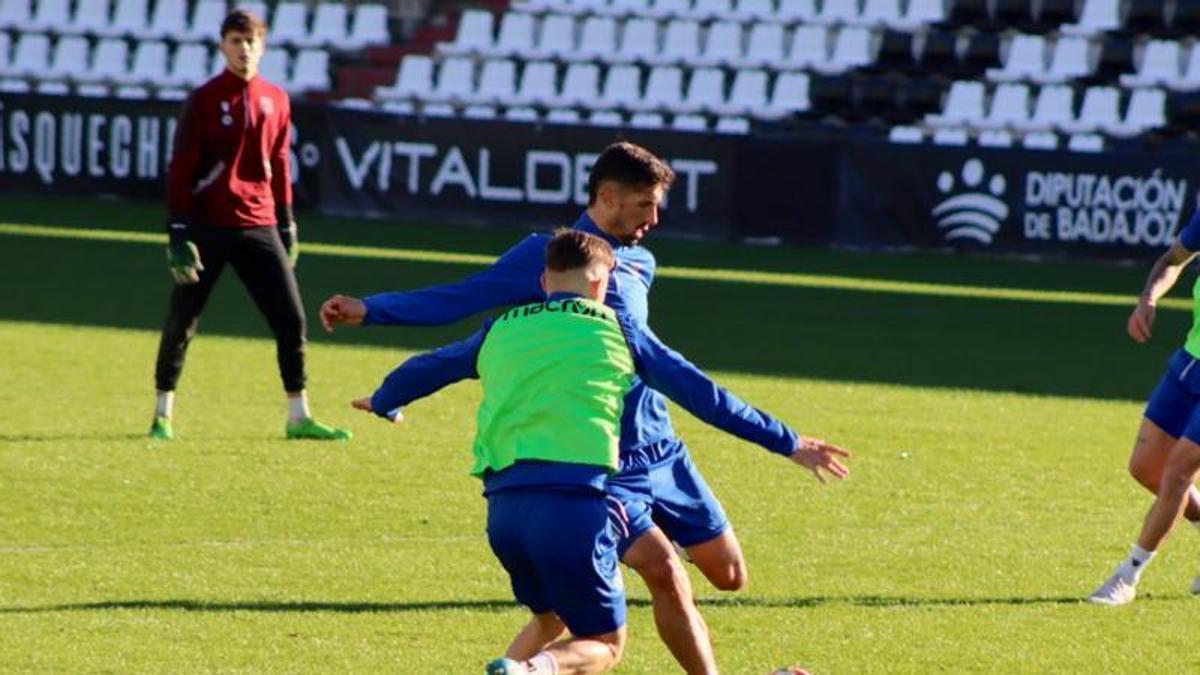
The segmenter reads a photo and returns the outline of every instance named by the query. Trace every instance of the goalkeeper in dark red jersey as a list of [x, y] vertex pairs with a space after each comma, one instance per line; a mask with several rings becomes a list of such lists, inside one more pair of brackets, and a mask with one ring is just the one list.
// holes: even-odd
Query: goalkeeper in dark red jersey
[[195, 334], [201, 312], [226, 263], [232, 266], [267, 320], [276, 339], [278, 364], [288, 402], [287, 437], [327, 440], [350, 439], [350, 432], [322, 424], [312, 418], [307, 401], [305, 363], [306, 323], [294, 267], [299, 252], [293, 215], [289, 160], [291, 114], [288, 93], [258, 75], [258, 67], [265, 48], [266, 26], [258, 16], [240, 9], [228, 15], [222, 23], [220, 48], [226, 60], [226, 69], [191, 93], [178, 126], [168, 178], [168, 263], [175, 282], [157, 356], [156, 369], [157, 403], [150, 436], [171, 439], [173, 397], [191, 337]]

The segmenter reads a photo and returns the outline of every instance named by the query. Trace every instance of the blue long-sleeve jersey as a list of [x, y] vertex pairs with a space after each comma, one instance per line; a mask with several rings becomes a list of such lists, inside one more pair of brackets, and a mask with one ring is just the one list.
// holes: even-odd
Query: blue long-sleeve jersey
[[[461, 282], [407, 292], [382, 293], [364, 298], [367, 310], [363, 325], [445, 325], [484, 311], [545, 300], [539, 281], [545, 265], [545, 248], [551, 236], [547, 234], [532, 234], [506, 252], [489, 268]], [[638, 378], [626, 398], [621, 431], [620, 448], [622, 467], [633, 467], [653, 464], [680, 450], [681, 444], [663, 442], [675, 438], [664, 397]], [[640, 326], [648, 326], [648, 293], [654, 278], [656, 262], [652, 253], [639, 245], [627, 246], [601, 230], [585, 212], [573, 227], [603, 238], [613, 247], [616, 263], [604, 303]]]
[[[750, 405], [716, 383], [682, 355], [666, 346], [646, 325], [639, 323], [628, 313], [618, 312], [618, 318], [641, 382], [664, 394], [704, 422], [781, 455], [789, 456], [794, 452], [798, 438], [796, 432], [780, 421]], [[396, 411], [413, 401], [431, 394], [457, 381], [478, 378], [477, 358], [492, 323], [489, 319], [483, 327], [467, 339], [412, 357], [388, 375], [371, 399], [372, 409], [380, 416], [393, 417]], [[574, 297], [569, 294], [555, 294], [551, 299]], [[622, 459], [622, 469], [631, 468]]]

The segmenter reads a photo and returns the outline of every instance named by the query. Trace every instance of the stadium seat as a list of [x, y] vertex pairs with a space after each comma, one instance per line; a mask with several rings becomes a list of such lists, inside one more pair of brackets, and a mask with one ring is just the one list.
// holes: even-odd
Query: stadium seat
[[1091, 71], [1089, 60], [1089, 43], [1087, 39], [1079, 36], [1061, 36], [1056, 42], [1052, 53], [1049, 67], [1046, 72], [1033, 78], [1037, 82], [1044, 84], [1063, 83], [1087, 76]]
[[21, 33], [15, 47], [10, 69], [8, 74], [20, 76], [37, 76], [48, 70], [51, 51], [51, 46], [49, 36], [39, 33]]
[[651, 65], [688, 64], [700, 51], [700, 26], [698, 22], [691, 20], [674, 20], [667, 24], [661, 51], [645, 60]]
[[290, 81], [290, 91], [303, 91], [316, 90], [323, 91], [331, 89], [332, 84], [329, 71], [329, 53], [322, 49], [307, 49], [299, 51], [296, 56]]
[[802, 111], [806, 117], [819, 119], [832, 117], [842, 120], [852, 116], [859, 117], [859, 112], [856, 108], [853, 83], [850, 77], [842, 76], [813, 76], [809, 81], [807, 94], [809, 105], [807, 110]]
[[814, 64], [814, 69], [825, 74], [834, 74], [871, 64], [874, 58], [871, 48], [872, 33], [869, 29], [860, 27], [843, 27], [838, 32], [829, 61], [822, 64]]
[[380, 87], [376, 89], [376, 96], [383, 99], [407, 99], [411, 98], [422, 99], [433, 89], [433, 61], [427, 55], [409, 54], [403, 57], [394, 84], [389, 87]]
[[608, 0], [566, 0], [566, 2], [556, 6], [555, 11], [560, 11], [564, 13], [579, 16], [595, 14], [606, 10], [609, 3]]
[[444, 60], [439, 64], [435, 86], [422, 97], [425, 101], [433, 103], [458, 103], [469, 97], [474, 90], [474, 60], [464, 57], [452, 57]]
[[184, 39], [187, 35], [187, 3], [183, 0], [156, 0], [146, 36], [152, 38], [168, 39], [178, 41]]
[[1097, 130], [1120, 125], [1119, 105], [1120, 95], [1117, 88], [1098, 86], [1086, 90], [1077, 118], [1068, 123], [1061, 125], [1062, 129], [1073, 134], [1090, 133]]
[[1000, 38], [998, 34], [993, 32], [978, 32], [966, 38], [962, 52], [959, 71], [965, 76], [976, 77], [983, 75], [987, 70], [996, 68], [1001, 65], [1000, 56]]
[[703, 115], [687, 114], [680, 114], [674, 116], [670, 125], [672, 129], [686, 131], [702, 132], [708, 130], [708, 121]]
[[951, 0], [950, 7], [945, 23], [958, 27], [970, 27], [981, 29], [989, 27], [991, 20], [989, 8], [989, 0]]
[[[149, 28], [149, 13], [148, 0], [116, 0], [112, 21], [108, 28], [101, 31], [102, 35], [113, 37], [127, 36], [138, 37], [145, 35]], [[219, 21], [211, 29], [213, 35], [219, 33]]]
[[573, 109], [567, 108], [560, 108], [548, 110], [543, 120], [550, 123], [567, 124], [577, 124], [581, 122], [582, 118], [579, 112]]
[[416, 113], [417, 105], [410, 101], [403, 101], [392, 100], [388, 101], [384, 101], [380, 107], [386, 112], [395, 115], [412, 115]]
[[786, 72], [778, 75], [775, 80], [770, 101], [766, 107], [752, 112], [753, 116], [768, 119], [777, 119], [800, 112], [804, 112], [810, 110], [809, 88], [810, 80], [808, 75], [804, 73]]
[[801, 25], [795, 29], [787, 54], [781, 66], [787, 69], [807, 69], [825, 65], [829, 62], [828, 39], [827, 29], [823, 26], [813, 25]]
[[236, 7], [250, 12], [261, 18], [270, 27], [274, 19], [270, 12], [265, 0], [235, 0], [232, 4]]
[[714, 23], [709, 27], [704, 43], [704, 49], [698, 56], [691, 59], [692, 65], [707, 66], [723, 66], [728, 67], [740, 62], [743, 53], [742, 42], [742, 27], [740, 23], [723, 21]]
[[[338, 2], [325, 2], [317, 4], [309, 34], [298, 43], [307, 46], [322, 46], [342, 48], [347, 44], [349, 33], [349, 18], [346, 4]], [[279, 7], [285, 7], [287, 3], [281, 3]], [[278, 8], [275, 16], [277, 22], [278, 12]]]
[[503, 16], [497, 38], [493, 44], [479, 47], [478, 52], [481, 56], [510, 58], [533, 53], [534, 41], [535, 18], [532, 14], [513, 12], [507, 12]]
[[33, 0], [0, 0], [0, 29], [13, 29], [26, 30], [31, 26], [33, 13]]
[[0, 32], [0, 75], [7, 73], [11, 66], [11, 59], [10, 55], [11, 47], [11, 38], [7, 32]]
[[690, 10], [685, 13], [686, 17], [699, 21], [716, 21], [729, 20], [735, 18], [732, 0], [694, 0]]
[[[284, 45], [309, 46], [313, 44], [308, 27], [308, 6], [300, 2], [280, 2], [275, 7], [270, 26], [271, 40], [277, 44]], [[328, 5], [322, 4], [317, 7], [324, 7]]]
[[817, 17], [817, 9], [815, 0], [777, 0], [778, 4], [775, 15], [775, 19], [789, 24], [794, 23], [806, 24], [812, 22]]
[[986, 116], [974, 122], [973, 125], [983, 129], [999, 129], [1018, 126], [1023, 123], [1028, 121], [1030, 117], [1029, 105], [1030, 101], [1030, 93], [1028, 85], [1008, 83], [1000, 85], [993, 94], [990, 108]]
[[124, 39], [117, 38], [107, 38], [100, 41], [94, 48], [89, 69], [78, 78], [90, 82], [109, 82], [120, 81], [128, 72], [128, 46]]
[[1104, 140], [1101, 135], [1088, 133], [1072, 134], [1068, 142], [1068, 149], [1073, 152], [1102, 152], [1104, 148]]
[[607, 60], [617, 49], [617, 22], [611, 17], [593, 16], [585, 19], [581, 30], [579, 43], [574, 51], [566, 55], [566, 60], [579, 61]]
[[784, 63], [784, 33], [782, 24], [760, 22], [752, 25], [744, 55], [734, 65], [745, 67], [765, 67], [780, 68]]
[[361, 3], [355, 5], [354, 13], [347, 42], [348, 47], [357, 49], [373, 45], [387, 45], [392, 41], [388, 26], [388, 11], [386, 5], [371, 3]]
[[192, 17], [185, 35], [186, 40], [193, 41], [216, 42], [219, 38], [219, 27], [226, 14], [226, 6], [224, 0], [200, 0], [193, 6]]
[[879, 41], [879, 47], [875, 57], [872, 69], [881, 72], [889, 72], [912, 73], [919, 70], [914, 45], [914, 34], [910, 32], [887, 29], [882, 34]]
[[862, 11], [854, 18], [847, 22], [851, 24], [879, 29], [895, 26], [901, 22], [902, 16], [900, 0], [862, 0]]
[[656, 66], [649, 71], [641, 100], [630, 106], [632, 110], [640, 111], [663, 110], [679, 110], [683, 97], [683, 73], [680, 68], [672, 66]]
[[182, 89], [169, 87], [160, 87], [154, 91], [155, 98], [159, 100], [170, 101], [182, 101], [187, 98], [188, 92]]
[[671, 112], [684, 113], [706, 113], [716, 111], [725, 101], [725, 74], [721, 69], [704, 67], [692, 70], [689, 78], [685, 96], [682, 101], [676, 104], [671, 108]]
[[145, 40], [137, 43], [134, 53], [131, 67], [128, 73], [117, 77], [117, 81], [125, 84], [138, 85], [159, 85], [167, 80], [167, 68], [169, 61], [169, 51], [166, 42], [155, 40]]
[[290, 90], [291, 86], [291, 75], [289, 71], [290, 59], [288, 51], [284, 49], [273, 49], [267, 51], [260, 62], [259, 67], [260, 75], [268, 81]]
[[963, 81], [954, 82], [947, 96], [945, 105], [941, 113], [926, 116], [926, 124], [935, 127], [958, 127], [975, 124], [984, 117], [984, 107], [985, 87], [981, 82]]
[[69, 79], [74, 80], [86, 75], [90, 47], [86, 38], [79, 36], [65, 36], [60, 38], [54, 46], [48, 69], [36, 75], [53, 79]]
[[1200, 3], [1192, 1], [1178, 0], [1174, 6], [1169, 25], [1170, 33], [1178, 37], [1193, 37], [1200, 33]]
[[932, 136], [932, 140], [935, 145], [952, 146], [966, 146], [969, 140], [969, 135], [966, 129], [962, 128], [940, 128], [935, 130]]
[[916, 52], [916, 67], [921, 72], [943, 76], [956, 73], [960, 70], [960, 61], [958, 51], [959, 37], [951, 31], [929, 30], [922, 35], [914, 39], [913, 47]]
[[986, 70], [987, 79], [998, 82], [1012, 82], [1033, 79], [1044, 76], [1046, 72], [1045, 53], [1045, 40], [1042, 36], [1017, 34], [1009, 44], [1003, 68]]
[[113, 92], [117, 99], [134, 100], [145, 100], [150, 98], [149, 90], [142, 86], [130, 85], [123, 85], [115, 88]]
[[1085, 80], [1097, 83], [1105, 83], [1115, 81], [1122, 75], [1133, 71], [1134, 41], [1126, 37], [1112, 34], [1104, 36], [1092, 75]]
[[1014, 122], [1014, 126], [1018, 129], [1027, 132], [1051, 131], [1068, 125], [1074, 121], [1075, 117], [1073, 108], [1074, 100], [1074, 90], [1068, 85], [1051, 85], [1042, 87], [1038, 93], [1031, 116], [1026, 120]]
[[650, 112], [642, 112], [631, 115], [628, 123], [630, 127], [638, 129], [660, 129], [664, 127], [665, 123], [663, 117], [660, 113]]
[[1062, 25], [1060, 29], [1063, 34], [1090, 36], [1117, 29], [1121, 24], [1119, 13], [1119, 3], [1109, 0], [1084, 0], [1077, 23]]
[[994, 0], [991, 10], [991, 28], [998, 30], [1013, 30], [1030, 31], [1034, 29], [1037, 23], [1034, 12], [1033, 0]]
[[741, 116], [754, 114], [758, 111], [768, 107], [768, 76], [765, 70], [749, 69], [737, 71], [727, 100], [713, 107], [714, 111], [720, 115]]
[[557, 68], [553, 62], [543, 61], [536, 62], [526, 62], [522, 70], [519, 87], [512, 101], [518, 105], [547, 105], [557, 97]]
[[990, 129], [980, 133], [976, 140], [979, 146], [983, 147], [1002, 148], [1007, 148], [1013, 146], [1013, 137], [1011, 132], [1001, 129]]
[[454, 106], [448, 103], [424, 102], [420, 107], [420, 115], [424, 117], [435, 118], [452, 118], [458, 116]]
[[573, 63], [568, 66], [558, 95], [551, 99], [552, 106], [561, 107], [575, 107], [582, 106], [599, 97], [599, 69], [595, 64], [579, 63]]
[[919, 122], [927, 115], [939, 112], [942, 105], [942, 100], [946, 93], [947, 86], [941, 78], [935, 76], [924, 78], [910, 78], [901, 90], [896, 111], [898, 120], [908, 124]]
[[860, 17], [859, 7], [861, 0], [844, 0], [840, 2], [830, 2], [826, 0], [820, 3], [819, 9], [812, 21], [818, 23], [832, 26], [856, 23]]
[[1166, 113], [1166, 92], [1161, 89], [1142, 88], [1136, 90], [1132, 93], [1126, 113], [1119, 123], [1105, 128], [1107, 132], [1115, 136], [1130, 137], [1138, 135], [1152, 129], [1162, 127], [1167, 124]]
[[567, 15], [551, 14], [542, 19], [536, 44], [533, 49], [527, 53], [529, 58], [540, 59], [561, 59], [575, 50], [575, 18]]
[[24, 80], [12, 78], [2, 78], [0, 81], [0, 92], [9, 93], [28, 93], [31, 89], [30, 84]]
[[910, 144], [918, 144], [924, 141], [924, 131], [920, 127], [899, 125], [889, 129], [888, 140], [893, 143]]
[[480, 74], [478, 87], [465, 100], [478, 104], [496, 104], [508, 102], [513, 100], [516, 92], [516, 65], [510, 59], [484, 61]]
[[1063, 25], [1076, 23], [1078, 19], [1076, 0], [1041, 0], [1041, 5], [1037, 18], [1040, 28], [1044, 31], [1060, 30]]
[[742, 135], [750, 133], [751, 129], [751, 125], [748, 119], [740, 117], [721, 117], [717, 121], [714, 127], [714, 131], [720, 134]]
[[498, 115], [495, 107], [487, 105], [476, 104], [467, 106], [461, 112], [461, 117], [468, 119], [495, 119]]
[[734, 9], [733, 18], [745, 22], [751, 22], [753, 27], [763, 22], [772, 21], [776, 16], [775, 0], [737, 0]]
[[46, 95], [52, 95], [65, 96], [71, 94], [71, 86], [67, 83], [63, 81], [47, 80], [38, 81], [34, 90], [37, 94]]
[[57, 31], [70, 35], [86, 34], [95, 35], [101, 35], [108, 30], [109, 22], [108, 13], [113, 10], [108, 0], [76, 0], [76, 10], [71, 18], [71, 23], [58, 26]]
[[621, 108], [628, 109], [638, 103], [641, 98], [641, 73], [639, 67], [627, 64], [619, 64], [609, 68], [605, 76], [603, 89], [598, 99], [593, 102], [586, 104], [594, 108]]
[[454, 41], [439, 43], [437, 48], [440, 53], [448, 55], [457, 56], [476, 54], [491, 47], [493, 43], [493, 16], [489, 11], [475, 10], [467, 10], [462, 13]]
[[1171, 84], [1181, 79], [1182, 75], [1180, 70], [1181, 52], [1179, 43], [1173, 40], [1151, 40], [1142, 50], [1141, 61], [1136, 73], [1122, 75], [1119, 82], [1126, 87], [1147, 87]]
[[897, 20], [892, 23], [893, 27], [900, 30], [915, 30], [939, 24], [946, 21], [945, 4], [943, 0], [908, 0], [906, 12]]
[[199, 85], [208, 79], [209, 73], [208, 69], [209, 59], [208, 48], [201, 43], [180, 44], [174, 52], [169, 73], [162, 83], [171, 86], [182, 86], [193, 87]]
[[616, 18], [635, 17], [648, 15], [650, 0], [612, 0], [609, 4], [597, 12], [599, 14]]
[[109, 98], [112, 94], [108, 85], [97, 83], [85, 83], [75, 86], [75, 94], [78, 96], [93, 98]]
[[42, 32], [57, 31], [69, 24], [70, 20], [70, 5], [69, 0], [38, 0], [35, 12], [30, 23], [26, 26], [27, 30]]
[[691, 0], [652, 0], [648, 9], [644, 11], [643, 15], [655, 18], [661, 20], [672, 19], [685, 17], [690, 10], [691, 4]]
[[1057, 150], [1059, 141], [1058, 135], [1052, 132], [1036, 132], [1025, 134], [1022, 139], [1022, 146], [1027, 149], [1038, 150]]
[[616, 53], [611, 57], [609, 61], [622, 62], [646, 61], [658, 53], [657, 22], [647, 18], [633, 18], [625, 23], [620, 35], [620, 45]]
[[882, 77], [865, 77], [852, 80], [855, 89], [851, 94], [851, 105], [846, 113], [847, 121], [862, 121], [877, 118], [889, 123], [900, 122], [905, 116], [901, 110], [899, 90], [896, 80]]
[[608, 110], [598, 110], [592, 112], [588, 117], [588, 123], [594, 126], [617, 127], [623, 126], [624, 118], [619, 112]]
[[507, 120], [529, 122], [537, 122], [540, 118], [538, 111], [536, 109], [528, 107], [510, 107], [505, 110], [503, 117]]

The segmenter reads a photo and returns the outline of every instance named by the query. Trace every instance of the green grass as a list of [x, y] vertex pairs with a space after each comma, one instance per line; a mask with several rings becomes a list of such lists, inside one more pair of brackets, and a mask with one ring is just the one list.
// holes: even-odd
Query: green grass
[[[1123, 336], [1126, 306], [1145, 274], [1141, 267], [748, 247], [661, 239], [650, 243], [665, 270], [652, 295], [655, 329], [738, 393], [807, 431], [855, 450], [849, 482], [824, 488], [775, 456], [715, 432], [676, 410], [676, 424], [737, 527], [750, 565], [751, 589], [729, 596], [693, 577], [725, 673], [759, 673], [792, 662], [822, 673], [907, 672], [1187, 672], [1200, 668], [1185, 635], [1198, 603], [1185, 590], [1198, 565], [1199, 536], [1182, 529], [1145, 576], [1143, 600], [1111, 611], [1079, 603], [1127, 550], [1149, 501], [1124, 472], [1143, 399], [1189, 323], [1181, 302], [1162, 312], [1154, 344], [1140, 348]], [[354, 428], [352, 444], [283, 441], [283, 403], [266, 328], [233, 276], [220, 284], [193, 345], [177, 402], [176, 443], [148, 442], [154, 349], [169, 284], [155, 235], [161, 215], [155, 205], [5, 197], [0, 231], [0, 559], [0, 670], [55, 672], [472, 672], [500, 651], [524, 618], [482, 536], [484, 503], [466, 472], [477, 386], [466, 382], [409, 408], [408, 422], [396, 427], [348, 409], [406, 354], [465, 334], [473, 323], [437, 329], [311, 331], [310, 390], [320, 418]], [[461, 278], [522, 233], [309, 217], [305, 219], [300, 275], [310, 318], [326, 294], [413, 287]], [[672, 673], [672, 660], [658, 641], [642, 583], [629, 575], [631, 639], [621, 673]], [[88, 239], [35, 235], [30, 227], [81, 227], [120, 234]]]

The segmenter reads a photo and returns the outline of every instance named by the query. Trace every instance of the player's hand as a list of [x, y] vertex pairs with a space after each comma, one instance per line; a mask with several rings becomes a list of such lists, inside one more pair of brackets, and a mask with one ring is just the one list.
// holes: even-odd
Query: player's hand
[[[352, 408], [373, 414], [376, 414], [372, 406], [370, 397], [364, 397], [351, 401]], [[399, 408], [387, 414], [386, 417], [391, 421], [395, 423], [403, 422], [404, 418], [402, 413]]]
[[1145, 300], [1140, 300], [1128, 319], [1127, 326], [1127, 332], [1133, 340], [1139, 343], [1146, 343], [1151, 337], [1153, 324], [1155, 320], [1156, 310], [1155, 305]]
[[848, 458], [852, 455], [847, 451], [837, 446], [818, 439], [802, 437], [798, 440], [796, 452], [789, 458], [794, 462], [808, 469], [821, 483], [827, 483], [826, 477], [822, 474], [822, 470], [837, 479], [843, 479], [849, 475], [849, 470], [838, 458]]
[[166, 252], [169, 270], [176, 284], [183, 285], [196, 284], [199, 280], [199, 272], [204, 269], [197, 247], [189, 240], [177, 240], [169, 243]]
[[361, 325], [365, 319], [366, 307], [362, 300], [355, 297], [340, 295], [333, 295], [323, 303], [320, 309], [320, 316], [323, 327], [328, 332], [333, 332], [335, 325]]
[[278, 231], [289, 261], [290, 266], [294, 269], [297, 263], [300, 250], [298, 239], [298, 233], [296, 225], [293, 221], [291, 224], [285, 227], [280, 227]]

